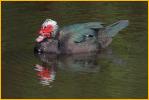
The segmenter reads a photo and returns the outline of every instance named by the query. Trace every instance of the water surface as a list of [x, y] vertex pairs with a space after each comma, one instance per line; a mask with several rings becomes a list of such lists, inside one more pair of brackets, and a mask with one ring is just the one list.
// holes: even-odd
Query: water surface
[[[147, 98], [147, 2], [2, 2], [2, 98]], [[72, 24], [81, 22], [98, 21], [105, 22], [106, 25], [110, 24], [121, 19], [126, 19], [130, 21], [130, 25], [124, 30], [119, 33], [113, 40], [112, 44], [105, 50], [97, 54], [86, 54], [71, 56], [67, 56], [65, 55], [58, 57], [54, 55], [43, 55], [36, 57], [33, 52], [34, 42], [40, 27], [42, 23], [46, 18], [50, 18], [56, 20], [60, 27]], [[42, 77], [48, 74], [41, 74], [38, 68], [34, 67], [38, 65], [46, 70], [44, 73], [52, 73], [53, 77], [50, 81], [46, 82], [40, 82], [44, 80]]]

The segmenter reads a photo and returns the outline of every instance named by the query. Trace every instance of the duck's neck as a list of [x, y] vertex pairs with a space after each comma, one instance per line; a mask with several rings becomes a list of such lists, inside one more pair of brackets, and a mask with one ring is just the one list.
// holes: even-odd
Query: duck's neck
[[59, 26], [57, 24], [55, 27], [54, 25], [54, 30], [51, 34], [52, 38], [57, 40], [59, 35]]
[[59, 36], [60, 34], [58, 29], [53, 33], [52, 34], [52, 35], [55, 40], [59, 40]]

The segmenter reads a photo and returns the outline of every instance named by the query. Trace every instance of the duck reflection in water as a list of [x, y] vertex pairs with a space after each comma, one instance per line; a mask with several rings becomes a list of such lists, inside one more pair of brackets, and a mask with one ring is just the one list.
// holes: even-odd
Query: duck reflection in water
[[41, 77], [41, 78], [40, 82], [45, 85], [51, 85], [49, 84], [55, 80], [56, 73], [56, 69], [60, 70], [67, 71], [75, 72], [75, 74], [80, 73], [85, 73], [83, 74], [90, 73], [95, 73], [99, 72], [101, 67], [102, 67], [100, 63], [99, 63], [102, 59], [106, 60], [105, 59], [109, 60], [109, 59], [113, 62], [111, 63], [120, 64], [124, 64], [122, 59], [119, 58], [114, 55], [112, 55], [112, 51], [110, 49], [103, 53], [86, 53], [66, 55], [67, 54], [63, 55], [52, 54], [46, 53], [36, 54], [36, 57], [39, 58], [44, 66], [37, 65], [35, 66], [38, 73], [37, 75]]
[[51, 68], [47, 68], [41, 65], [37, 64], [35, 65], [35, 69], [37, 72], [37, 76], [39, 76], [40, 84], [44, 85], [42, 86], [47, 86], [47, 85], [51, 87], [51, 83], [55, 80], [56, 73], [54, 67], [54, 66], [49, 67]]

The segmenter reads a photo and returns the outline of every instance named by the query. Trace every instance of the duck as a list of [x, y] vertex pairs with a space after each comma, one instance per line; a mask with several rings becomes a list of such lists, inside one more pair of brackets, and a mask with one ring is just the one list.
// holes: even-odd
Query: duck
[[38, 37], [35, 39], [35, 43], [34, 52], [39, 53], [46, 53], [65, 54], [72, 54], [83, 53], [96, 52], [107, 47], [111, 44], [113, 38], [121, 31], [129, 25], [129, 21], [127, 20], [120, 20], [112, 24], [106, 26], [104, 23], [100, 22], [93, 22], [79, 23], [66, 26], [59, 28], [59, 27], [56, 21], [51, 19], [46, 19], [41, 26], [41, 27], [38, 33]]

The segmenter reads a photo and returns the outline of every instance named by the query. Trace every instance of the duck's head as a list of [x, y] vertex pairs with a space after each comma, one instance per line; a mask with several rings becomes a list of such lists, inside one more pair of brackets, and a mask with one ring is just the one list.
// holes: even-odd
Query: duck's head
[[40, 35], [36, 38], [36, 42], [41, 42], [46, 38], [48, 38], [55, 37], [56, 33], [56, 32], [58, 28], [57, 22], [51, 19], [46, 19], [43, 23], [40, 30], [38, 34]]
[[57, 32], [58, 28], [57, 22], [51, 19], [46, 19], [41, 26], [41, 29], [40, 29], [38, 34], [40, 35], [36, 38], [36, 44], [34, 49], [37, 53], [46, 52], [57, 53], [58, 51], [58, 47], [57, 49], [58, 43], [58, 41], [54, 39], [50, 39], [53, 37], [55, 37]]

